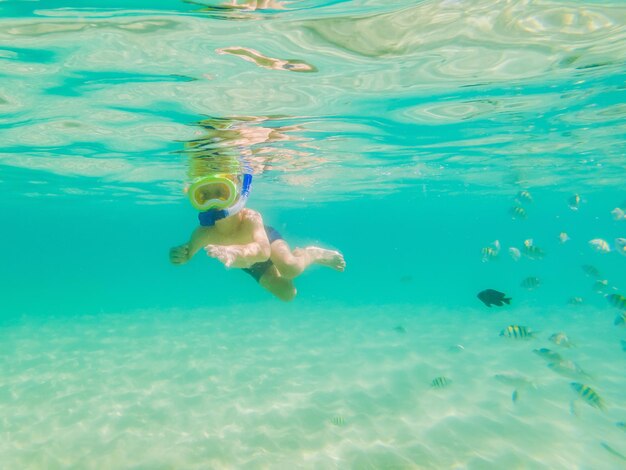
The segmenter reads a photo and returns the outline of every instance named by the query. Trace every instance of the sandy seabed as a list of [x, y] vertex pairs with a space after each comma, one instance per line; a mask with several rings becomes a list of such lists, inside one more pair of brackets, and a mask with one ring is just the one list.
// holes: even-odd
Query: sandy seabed
[[[626, 465], [626, 430], [618, 424], [626, 420], [626, 355], [620, 344], [626, 330], [613, 325], [614, 311], [569, 307], [560, 311], [473, 309], [451, 311], [438, 307], [406, 305], [285, 307], [272, 303], [244, 307], [185, 311], [153, 311], [46, 318], [26, 316], [3, 320], [0, 326], [0, 460], [6, 469], [79, 469], [334, 468], [374, 469], [469, 468], [615, 469]], [[532, 349], [547, 347], [575, 362], [582, 371], [554, 372]], [[606, 410], [596, 409], [576, 396], [570, 382], [588, 383], [606, 402]], [[508, 324], [521, 324], [538, 331], [536, 338], [521, 341], [498, 336]], [[576, 346], [569, 349], [555, 345], [546, 339], [556, 331], [565, 331]], [[430, 387], [436, 376], [450, 379], [448, 387]], [[514, 375], [520, 384], [497, 380], [495, 374]]]

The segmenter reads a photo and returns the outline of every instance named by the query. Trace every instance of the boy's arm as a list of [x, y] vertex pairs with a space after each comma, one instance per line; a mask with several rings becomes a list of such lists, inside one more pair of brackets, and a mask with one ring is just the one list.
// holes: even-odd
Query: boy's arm
[[174, 264], [183, 264], [189, 261], [207, 242], [207, 228], [200, 226], [193, 231], [189, 241], [182, 245], [174, 247], [170, 249], [170, 261]]
[[253, 211], [246, 211], [243, 218], [242, 223], [246, 225], [243, 229], [251, 232], [252, 236], [252, 242], [241, 245], [215, 245], [209, 244], [204, 247], [208, 255], [218, 259], [228, 267], [243, 268], [248, 268], [256, 263], [265, 261], [269, 258], [271, 250], [269, 240], [260, 214]]

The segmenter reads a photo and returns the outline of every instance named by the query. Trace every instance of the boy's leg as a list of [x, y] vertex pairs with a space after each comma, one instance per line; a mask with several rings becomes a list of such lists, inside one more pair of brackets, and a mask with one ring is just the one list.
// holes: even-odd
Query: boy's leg
[[294, 299], [297, 293], [297, 291], [293, 284], [293, 282], [289, 279], [282, 277], [275, 266], [270, 266], [258, 280], [259, 284], [268, 291], [281, 300], [286, 301], [290, 301]]
[[270, 259], [276, 267], [282, 278], [293, 279], [300, 275], [306, 268], [312, 264], [317, 264], [329, 267], [338, 271], [343, 271], [345, 268], [345, 262], [342, 254], [338, 251], [330, 250], [314, 247], [298, 248], [291, 250], [288, 244], [282, 238], [271, 243], [271, 250]]

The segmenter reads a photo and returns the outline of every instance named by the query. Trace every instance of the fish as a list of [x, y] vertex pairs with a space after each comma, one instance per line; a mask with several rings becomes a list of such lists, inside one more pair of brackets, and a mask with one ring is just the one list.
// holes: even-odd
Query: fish
[[615, 241], [615, 251], [624, 256], [626, 256], [626, 238], [616, 238]]
[[460, 344], [455, 344], [457, 345], [450, 346], [448, 349], [448, 351], [457, 353], [461, 352], [465, 350], [464, 346]]
[[528, 290], [533, 290], [540, 286], [541, 282], [539, 278], [531, 276], [526, 278], [522, 281], [520, 285], [524, 288]]
[[615, 423], [617, 427], [626, 432], [626, 422], [621, 421], [616, 423]]
[[619, 207], [617, 207], [611, 211], [612, 216], [615, 221], [626, 220], [626, 214], [625, 210]]
[[519, 390], [524, 388], [531, 387], [536, 388], [535, 384], [531, 381], [523, 376], [512, 374], [495, 374], [494, 377], [495, 379], [504, 384], [514, 387], [512, 394], [512, 400], [515, 404], [519, 398]]
[[592, 287], [595, 292], [600, 293], [604, 293], [604, 291], [608, 286], [608, 280], [598, 280], [594, 282], [593, 287]]
[[567, 348], [571, 348], [571, 347], [575, 346], [569, 339], [567, 335], [565, 333], [561, 332], [557, 332], [557, 333], [552, 334], [548, 339], [557, 345]]
[[499, 240], [495, 240], [490, 246], [485, 247], [481, 249], [482, 258], [482, 262], [486, 262], [490, 260], [498, 257], [500, 249], [500, 245]]
[[587, 385], [581, 383], [575, 382], [571, 382], [570, 385], [573, 390], [587, 403], [591, 406], [595, 407], [602, 410], [606, 409], [603, 399], [599, 396], [597, 392]]
[[401, 283], [409, 283], [413, 281], [413, 276], [409, 275], [403, 275], [405, 276], [401, 276], [399, 280], [400, 280]]
[[600, 271], [595, 267], [591, 265], [582, 265], [581, 267], [584, 272], [590, 277], [597, 278], [599, 278], [601, 275]]
[[516, 325], [510, 325], [504, 329], [500, 332], [500, 336], [517, 339], [528, 339], [534, 337], [534, 332], [530, 329], [524, 326]]
[[401, 325], [398, 325], [393, 328], [393, 331], [403, 334], [407, 332], [406, 328]]
[[508, 250], [509, 254], [514, 261], [518, 261], [521, 257], [521, 253], [519, 249], [515, 247], [510, 247]]
[[559, 362], [563, 361], [563, 360], [562, 356], [558, 353], [547, 348], [541, 348], [537, 349], [534, 349], [533, 352], [538, 355], [545, 360], [552, 362]]
[[522, 203], [532, 203], [533, 199], [532, 196], [528, 190], [523, 190], [519, 191], [516, 197], [516, 201], [521, 204]]
[[626, 297], [625, 297], [620, 294], [618, 294], [614, 293], [614, 294], [607, 295], [606, 298], [611, 305], [617, 308], [624, 310], [626, 310]]
[[620, 344], [621, 344], [622, 351], [625, 351], [626, 353], [626, 340], [622, 340], [624, 339], [620, 340]]
[[514, 206], [510, 208], [509, 212], [515, 220], [516, 219], [526, 219], [527, 217], [527, 213], [525, 208], [521, 206]]
[[562, 360], [553, 362], [546, 365], [554, 372], [566, 377], [578, 379], [585, 378], [590, 378], [590, 375], [583, 370], [580, 366], [572, 361], [568, 360]]
[[340, 416], [336, 416], [332, 418], [331, 419], [331, 423], [336, 426], [344, 426], [346, 423], [344, 418]]
[[487, 307], [491, 307], [492, 305], [501, 306], [505, 303], [509, 306], [512, 299], [508, 297], [504, 293], [491, 289], [480, 291], [477, 296]]
[[620, 312], [616, 317], [614, 321], [614, 325], [617, 326], [622, 326], [626, 325], [626, 312]]
[[618, 451], [614, 449], [606, 443], [605, 442], [601, 442], [602, 447], [610, 453], [619, 458], [622, 460], [626, 461], [626, 456]]
[[559, 240], [561, 244], [563, 244], [570, 240], [570, 238], [566, 232], [561, 232], [559, 235]]
[[569, 208], [572, 210], [578, 210], [581, 200], [581, 199], [580, 195], [576, 194], [575, 194], [569, 198], [568, 201]]
[[448, 386], [452, 383], [452, 380], [446, 377], [442, 376], [434, 378], [431, 382], [431, 388], [435, 388], [440, 389], [444, 388]]
[[588, 243], [592, 249], [593, 249], [598, 252], [603, 254], [608, 253], [611, 251], [609, 244], [605, 240], [598, 238], [589, 241]]
[[571, 305], [579, 305], [583, 303], [584, 302], [583, 298], [578, 296], [575, 296], [568, 299], [568, 304]]
[[524, 246], [522, 249], [524, 255], [531, 259], [539, 260], [545, 257], [545, 252], [539, 247], [534, 244], [533, 239], [528, 239], [524, 241]]

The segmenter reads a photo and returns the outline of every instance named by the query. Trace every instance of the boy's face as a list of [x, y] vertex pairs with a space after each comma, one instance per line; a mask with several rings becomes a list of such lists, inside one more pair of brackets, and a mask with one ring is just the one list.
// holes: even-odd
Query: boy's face
[[200, 203], [204, 203], [210, 200], [221, 200], [226, 201], [229, 197], [230, 190], [225, 184], [219, 183], [212, 183], [214, 184], [207, 185], [201, 188], [196, 192], [196, 196]]

